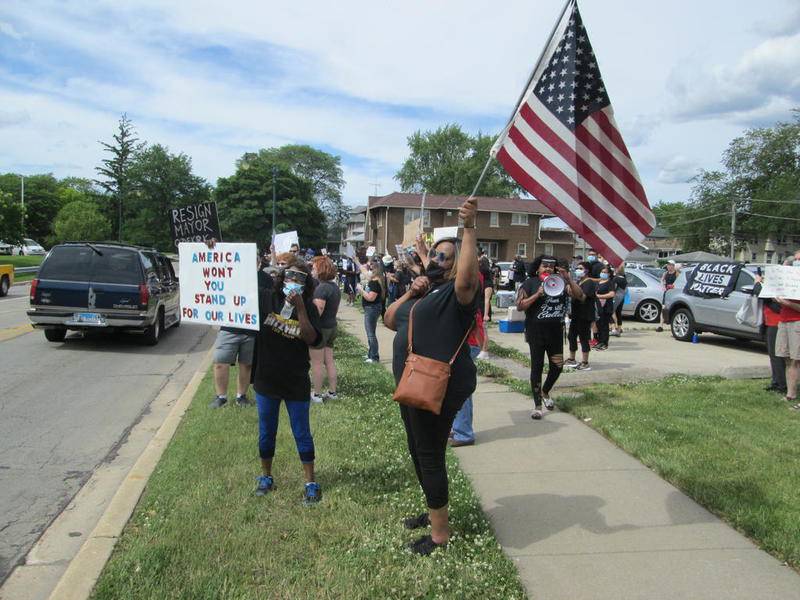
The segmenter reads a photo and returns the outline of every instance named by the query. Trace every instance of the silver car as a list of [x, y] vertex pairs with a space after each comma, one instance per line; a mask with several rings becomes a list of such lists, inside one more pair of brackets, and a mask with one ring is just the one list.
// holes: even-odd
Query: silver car
[[669, 318], [673, 337], [682, 341], [690, 341], [695, 333], [709, 332], [744, 340], [764, 341], [764, 338], [759, 328], [738, 323], [735, 317], [745, 300], [751, 297], [755, 281], [755, 272], [748, 267], [741, 269], [734, 289], [729, 296], [722, 298], [704, 298], [683, 293], [686, 282], [686, 278], [691, 268], [683, 270], [675, 283], [675, 288], [667, 292], [665, 305]]
[[623, 316], [633, 317], [648, 323], [654, 323], [659, 320], [662, 306], [663, 292], [660, 280], [647, 270], [639, 268], [630, 268], [625, 271], [627, 283], [627, 291], [622, 309]]

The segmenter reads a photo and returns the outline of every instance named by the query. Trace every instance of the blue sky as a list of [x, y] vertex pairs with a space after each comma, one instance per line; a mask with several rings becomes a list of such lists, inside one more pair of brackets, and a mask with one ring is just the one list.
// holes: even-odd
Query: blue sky
[[[245, 152], [286, 143], [306, 143], [341, 156], [346, 180], [345, 199], [350, 204], [364, 203], [377, 182], [379, 194], [398, 189], [392, 178], [406, 156], [408, 135], [455, 121], [470, 131], [496, 132], [503, 126], [563, 3], [559, 0], [508, 0], [499, 4], [468, 0], [288, 3], [197, 0], [189, 2], [87, 0], [82, 2], [3, 0], [0, 11], [0, 171], [92, 177], [102, 153], [97, 140], [109, 140], [122, 111], [133, 119], [140, 138], [192, 156], [196, 172], [211, 182], [232, 173], [235, 160]], [[652, 203], [686, 199], [692, 187], [686, 181], [700, 169], [715, 169], [729, 141], [749, 128], [792, 119], [791, 107], [800, 107], [800, 4], [794, 0], [764, 0], [757, 3], [716, 0], [674, 0], [668, 3], [625, 0], [580, 0], [580, 6], [616, 115]]]

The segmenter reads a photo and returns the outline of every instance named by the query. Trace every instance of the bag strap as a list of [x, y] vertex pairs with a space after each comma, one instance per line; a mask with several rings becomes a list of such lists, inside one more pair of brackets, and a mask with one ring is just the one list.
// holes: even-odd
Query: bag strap
[[[417, 303], [415, 302], [410, 311], [409, 317], [408, 338], [408, 343], [407, 348], [409, 354], [413, 353], [413, 312]], [[468, 337], [475, 324], [475, 320], [473, 319], [459, 345], [449, 363], [452, 366]]]

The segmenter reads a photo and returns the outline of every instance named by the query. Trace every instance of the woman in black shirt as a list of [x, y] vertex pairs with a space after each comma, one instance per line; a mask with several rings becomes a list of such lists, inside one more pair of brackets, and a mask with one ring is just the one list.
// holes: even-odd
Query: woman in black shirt
[[383, 312], [384, 301], [386, 294], [386, 288], [378, 260], [372, 260], [367, 265], [368, 273], [365, 284], [358, 287], [361, 294], [365, 328], [368, 342], [368, 354], [365, 362], [370, 363], [379, 362], [379, 350], [376, 332], [378, 320]]
[[599, 274], [599, 282], [597, 288], [597, 335], [598, 343], [594, 350], [604, 351], [608, 349], [609, 337], [609, 329], [614, 309], [613, 302], [615, 295], [613, 280], [613, 270], [608, 266], [603, 266]]
[[[573, 295], [571, 299], [571, 317], [568, 335], [570, 357], [565, 363], [566, 367], [584, 371], [590, 371], [589, 360], [591, 333], [591, 326], [595, 318], [596, 283], [590, 278], [591, 264], [587, 261], [578, 264], [575, 275], [582, 293], [580, 296]], [[575, 361], [579, 338], [582, 352], [582, 361], [579, 363]]]
[[614, 336], [619, 336], [623, 333], [622, 322], [622, 309], [624, 304], [624, 300], [627, 292], [627, 280], [624, 271], [624, 263], [619, 266], [613, 277], [613, 281], [615, 289], [614, 304], [614, 327], [610, 334]]
[[401, 378], [407, 353], [409, 315], [413, 306], [413, 349], [416, 354], [448, 362], [457, 351], [440, 414], [401, 405], [400, 409], [407, 436], [408, 448], [418, 479], [426, 498], [429, 512], [407, 519], [405, 525], [410, 529], [431, 525], [431, 534], [423, 536], [409, 546], [417, 554], [426, 555], [447, 544], [450, 534], [448, 514], [448, 485], [445, 458], [448, 437], [456, 414], [476, 387], [476, 369], [467, 344], [459, 346], [473, 324], [480, 289], [476, 245], [475, 221], [477, 212], [477, 201], [471, 197], [462, 206], [458, 214], [464, 223], [463, 243], [459, 255], [456, 240], [440, 240], [431, 248], [425, 276], [416, 278], [408, 291], [387, 309], [384, 322], [390, 329], [395, 330], [393, 371], [397, 382]]
[[660, 323], [656, 330], [658, 332], [662, 332], [667, 324], [666, 321], [666, 311], [663, 310], [667, 291], [673, 288], [676, 280], [680, 273], [674, 260], [669, 260], [666, 266], [666, 271], [662, 274], [661, 281], [663, 293], [662, 300], [662, 307]]

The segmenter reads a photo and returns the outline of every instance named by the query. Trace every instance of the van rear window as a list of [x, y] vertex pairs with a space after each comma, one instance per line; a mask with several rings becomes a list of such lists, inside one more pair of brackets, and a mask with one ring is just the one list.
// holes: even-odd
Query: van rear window
[[90, 281], [90, 270], [93, 251], [85, 246], [61, 246], [53, 248], [39, 270], [37, 278], [44, 279], [85, 282]]
[[95, 254], [92, 259], [92, 281], [100, 283], [127, 284], [139, 285], [142, 281], [141, 265], [138, 252], [123, 249], [105, 248], [100, 248], [104, 255], [100, 256]]

